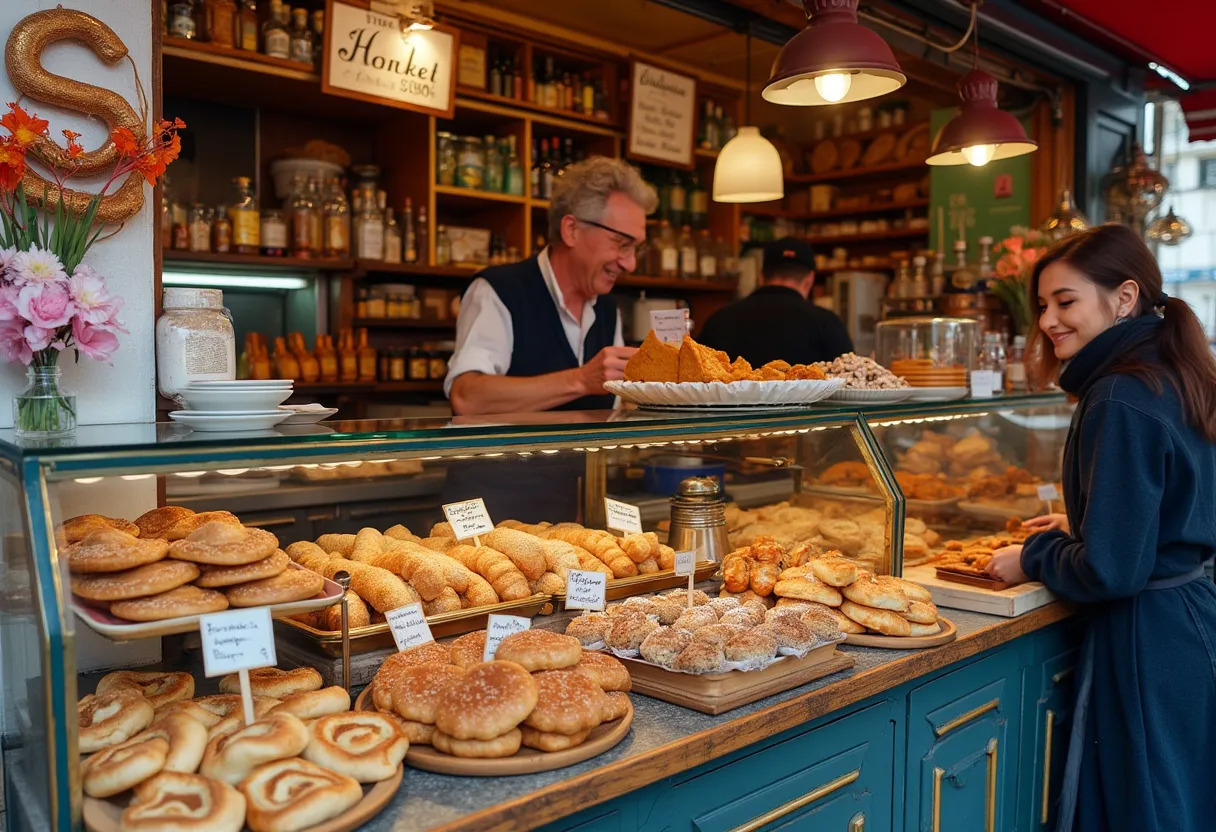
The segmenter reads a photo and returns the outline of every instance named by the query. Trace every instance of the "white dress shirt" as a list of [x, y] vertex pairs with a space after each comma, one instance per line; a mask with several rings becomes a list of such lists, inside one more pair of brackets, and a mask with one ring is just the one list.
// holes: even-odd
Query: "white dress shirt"
[[[465, 373], [478, 372], [493, 375], [505, 375], [510, 366], [513, 348], [513, 328], [510, 313], [489, 283], [484, 278], [476, 278], [462, 298], [457, 324], [456, 346], [444, 384], [444, 394], [449, 396], [454, 379]], [[592, 356], [583, 356], [585, 340], [595, 321], [594, 301], [585, 302], [581, 321], [577, 321], [564, 302], [546, 247], [538, 256], [538, 263], [547, 288], [555, 306], [565, 335], [579, 366]], [[624, 344], [621, 319], [618, 309], [613, 344], [620, 347]]]

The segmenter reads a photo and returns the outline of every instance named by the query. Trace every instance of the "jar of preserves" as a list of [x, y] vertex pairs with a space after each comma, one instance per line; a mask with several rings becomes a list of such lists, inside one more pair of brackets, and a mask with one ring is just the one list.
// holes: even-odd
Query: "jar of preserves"
[[370, 292], [367, 303], [367, 318], [381, 319], [387, 317], [387, 305], [385, 296], [380, 290], [374, 290]]
[[162, 396], [173, 399], [190, 383], [196, 381], [222, 381], [235, 379], [236, 369], [235, 333], [231, 317], [223, 305], [223, 294], [221, 290], [172, 287], [163, 291], [163, 312], [156, 324], [157, 387]]
[[259, 246], [262, 255], [267, 256], [281, 257], [286, 256], [288, 241], [288, 228], [283, 212], [279, 210], [269, 210], [261, 213], [260, 221]]
[[222, 206], [215, 211], [211, 232], [212, 232], [211, 250], [216, 253], [228, 253], [232, 251], [233, 233], [233, 226], [227, 211]]
[[443, 380], [447, 373], [447, 368], [448, 364], [446, 354], [443, 350], [435, 349], [429, 352], [428, 359], [428, 375], [430, 380]]
[[411, 381], [424, 381], [429, 379], [429, 366], [427, 353], [419, 347], [411, 347], [409, 351], [408, 368], [408, 379]]
[[211, 244], [211, 221], [209, 215], [210, 211], [204, 205], [196, 203], [191, 208], [188, 224], [188, 230], [189, 250], [193, 252], [209, 252]]
[[456, 152], [453, 134], [446, 132], [437, 132], [436, 137], [436, 183], [445, 186], [453, 186], [456, 182]]
[[486, 160], [485, 149], [481, 139], [473, 136], [465, 136], [460, 139], [460, 147], [457, 156], [457, 171], [456, 184], [460, 187], [480, 190], [484, 188]]
[[389, 365], [389, 381], [405, 381], [407, 376], [406, 369], [406, 356], [403, 350], [398, 349], [391, 351]]

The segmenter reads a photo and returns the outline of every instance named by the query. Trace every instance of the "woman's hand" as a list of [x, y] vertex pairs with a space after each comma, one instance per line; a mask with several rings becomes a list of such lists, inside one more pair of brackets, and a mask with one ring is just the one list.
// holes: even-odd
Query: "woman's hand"
[[1067, 516], [1063, 514], [1049, 514], [1026, 520], [1023, 524], [1023, 528], [1027, 531], [1033, 533], [1037, 533], [1055, 530], [1063, 530], [1066, 534], [1070, 532]]
[[987, 572], [991, 575], [1008, 584], [1019, 584], [1027, 582], [1029, 578], [1021, 568], [1020, 560], [1023, 549], [1022, 545], [1013, 545], [995, 551], [987, 567]]

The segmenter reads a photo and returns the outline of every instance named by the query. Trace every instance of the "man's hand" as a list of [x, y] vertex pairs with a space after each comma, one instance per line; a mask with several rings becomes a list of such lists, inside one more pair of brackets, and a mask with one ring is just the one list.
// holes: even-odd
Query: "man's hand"
[[1019, 584], [1027, 582], [1029, 578], [1021, 568], [1020, 561], [1023, 548], [1021, 545], [1014, 545], [995, 550], [987, 567], [987, 572], [991, 575], [1008, 584]]
[[603, 349], [579, 369], [585, 395], [598, 395], [604, 393], [603, 382], [623, 379], [625, 364], [637, 352], [637, 348], [609, 346]]
[[1029, 532], [1036, 533], [1044, 532], [1054, 530], [1062, 530], [1066, 533], [1069, 533], [1069, 526], [1067, 516], [1063, 514], [1049, 514], [1032, 518], [1023, 522], [1023, 528]]

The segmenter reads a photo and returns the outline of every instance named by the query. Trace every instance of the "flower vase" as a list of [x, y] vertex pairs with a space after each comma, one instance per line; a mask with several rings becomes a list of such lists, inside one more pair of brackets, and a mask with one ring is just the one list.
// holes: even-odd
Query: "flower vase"
[[27, 373], [28, 385], [25, 390], [15, 396], [13, 402], [13, 415], [15, 431], [18, 436], [32, 438], [52, 438], [68, 436], [74, 433], [77, 423], [76, 396], [61, 389], [61, 368], [56, 364], [29, 366]]

